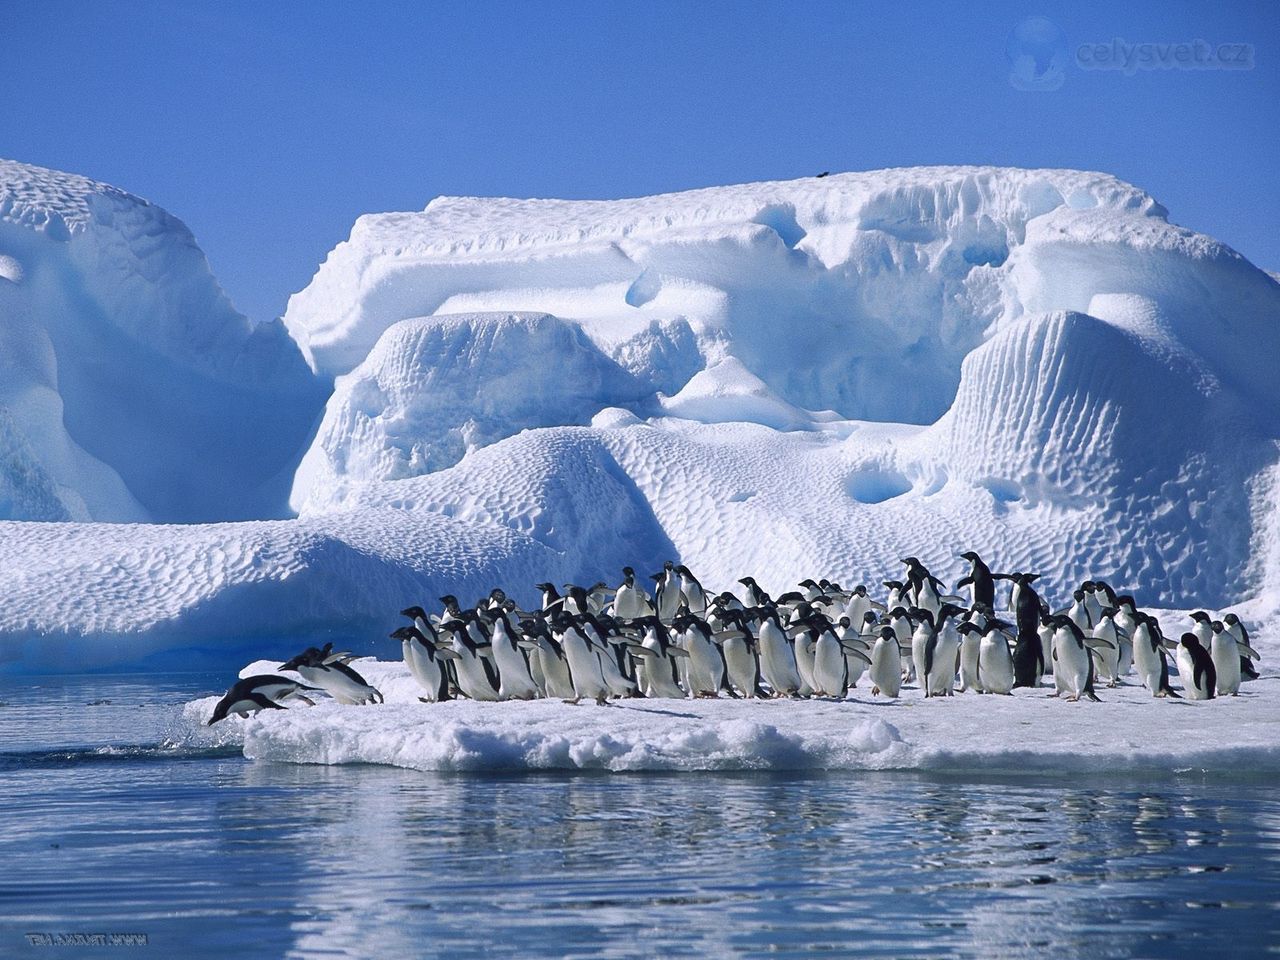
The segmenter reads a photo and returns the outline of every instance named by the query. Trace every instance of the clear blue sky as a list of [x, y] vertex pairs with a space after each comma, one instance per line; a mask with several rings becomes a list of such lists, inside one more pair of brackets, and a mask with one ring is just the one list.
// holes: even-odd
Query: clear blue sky
[[[256, 319], [275, 317], [362, 212], [419, 209], [438, 194], [613, 198], [709, 185], [926, 163], [983, 163], [1104, 169], [1146, 188], [1170, 209], [1172, 220], [1224, 239], [1262, 267], [1280, 270], [1280, 14], [1272, 3], [1087, 2], [1065, 6], [1003, 2], [922, 5], [893, 2], [427, 3], [0, 0], [0, 156], [86, 174], [153, 200], [188, 222], [235, 303]], [[1083, 70], [1073, 60], [1079, 45], [1117, 38], [1135, 43], [1203, 40], [1253, 45], [1251, 70]], [[1005, 47], [1015, 26], [1039, 14], [1059, 27], [1069, 56], [1059, 90], [1015, 90]]]

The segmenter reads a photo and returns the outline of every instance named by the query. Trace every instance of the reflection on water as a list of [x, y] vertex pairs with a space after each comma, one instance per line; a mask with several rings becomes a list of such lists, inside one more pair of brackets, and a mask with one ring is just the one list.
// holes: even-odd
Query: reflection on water
[[1131, 781], [1024, 779], [978, 781], [898, 774], [783, 775], [435, 775], [373, 767], [311, 767], [253, 763], [227, 755], [174, 756], [161, 750], [79, 751], [33, 737], [0, 768], [0, 863], [0, 957], [39, 952], [23, 939], [27, 932], [146, 932], [155, 956], [669, 956], [825, 952], [843, 955], [1249, 956], [1280, 945], [1280, 807], [1266, 783], [1173, 778], [1145, 786]]

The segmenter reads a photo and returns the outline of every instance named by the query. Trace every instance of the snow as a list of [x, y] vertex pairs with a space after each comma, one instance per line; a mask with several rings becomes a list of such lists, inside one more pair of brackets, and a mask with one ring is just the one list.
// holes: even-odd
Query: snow
[[[1280, 773], [1280, 678], [1273, 674], [1245, 685], [1240, 697], [1202, 701], [1154, 700], [1146, 690], [1130, 686], [1100, 691], [1102, 703], [1070, 703], [1050, 698], [1050, 687], [1017, 690], [1011, 698], [970, 693], [925, 701], [913, 686], [905, 687], [899, 701], [876, 700], [860, 687], [844, 701], [631, 700], [600, 707], [548, 701], [480, 703], [465, 700], [423, 705], [404, 665], [361, 659], [352, 665], [387, 697], [385, 706], [349, 707], [327, 700], [206, 727], [217, 697], [202, 698], [186, 705], [176, 740], [193, 746], [236, 745], [251, 759], [320, 764], [373, 763], [422, 770], [464, 771], [587, 770], [636, 771], [753, 770], [916, 770], [1021, 774], [1120, 771], [1138, 775]], [[249, 664], [240, 675], [275, 672], [276, 661]]]
[[253, 325], [229, 304], [186, 226], [165, 211], [113, 187], [78, 176], [0, 160], [0, 412], [4, 413], [0, 436], [0, 519], [207, 520], [283, 515], [289, 479], [324, 396], [280, 323]]
[[360, 367], [338, 380], [316, 437], [295, 475], [292, 503], [300, 510], [316, 509], [332, 501], [344, 480], [391, 480], [434, 472], [454, 465], [467, 453], [530, 427], [587, 422], [598, 406], [639, 400], [648, 393], [636, 379], [599, 351], [576, 325], [545, 314], [475, 314], [403, 320], [389, 328]]
[[887, 170], [619, 201], [435, 199], [423, 212], [363, 216], [278, 323], [253, 326], [227, 303], [185, 226], [149, 203], [81, 177], [0, 163], [0, 516], [34, 521], [235, 520], [216, 524], [0, 523], [0, 670], [19, 671], [234, 664], [331, 638], [361, 652], [389, 654], [398, 609], [452, 592], [469, 601], [498, 584], [527, 605], [537, 581], [616, 582], [625, 563], [643, 576], [669, 558], [683, 560], [715, 591], [750, 573], [775, 595], [807, 576], [875, 584], [901, 569], [896, 558], [913, 553], [949, 582], [961, 574], [957, 552], [974, 548], [999, 569], [1038, 570], [1051, 603], [1085, 577], [1104, 577], [1145, 605], [1240, 612], [1269, 660], [1280, 621], [1280, 396], [1269, 368], [1280, 353], [1280, 284], [1221, 243], [1167, 222], [1165, 209], [1140, 190], [1101, 173], [966, 167]]

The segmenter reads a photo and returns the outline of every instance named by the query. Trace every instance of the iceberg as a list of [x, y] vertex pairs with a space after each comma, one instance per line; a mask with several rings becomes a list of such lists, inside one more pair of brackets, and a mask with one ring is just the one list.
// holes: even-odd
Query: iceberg
[[388, 654], [398, 609], [452, 592], [468, 602], [498, 584], [527, 606], [539, 581], [615, 584], [625, 563], [643, 576], [669, 558], [685, 561], [713, 591], [749, 573], [775, 595], [808, 575], [876, 585], [912, 552], [943, 578], [959, 576], [959, 551], [976, 549], [998, 569], [1037, 570], [1052, 604], [1085, 577], [1104, 577], [1148, 606], [1237, 611], [1269, 661], [1280, 607], [1280, 401], [1269, 368], [1280, 351], [1280, 283], [1222, 243], [1170, 223], [1165, 208], [1139, 189], [1102, 173], [974, 167], [906, 168], [613, 201], [436, 198], [421, 212], [362, 216], [277, 323], [253, 326], [227, 303], [188, 232], [164, 211], [103, 184], [10, 162], [0, 173], [0, 497], [0, 531], [0, 670], [69, 670], [198, 662], [228, 666], [331, 638], [363, 653]]

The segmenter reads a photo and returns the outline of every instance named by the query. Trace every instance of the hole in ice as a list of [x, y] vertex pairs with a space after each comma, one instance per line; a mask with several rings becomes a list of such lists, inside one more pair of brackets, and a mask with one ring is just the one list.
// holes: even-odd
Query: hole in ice
[[752, 490], [736, 492], [728, 498], [728, 502], [735, 503], [744, 502], [756, 496], [756, 491]]
[[981, 243], [971, 244], [964, 249], [962, 255], [965, 262], [974, 265], [1000, 266], [1007, 260], [1009, 252], [1007, 245], [1001, 242], [987, 244]]
[[1020, 486], [1011, 481], [995, 478], [989, 478], [983, 481], [983, 485], [998, 503], [1008, 503], [1017, 501], [1022, 499], [1022, 490]]
[[883, 502], [902, 495], [911, 491], [912, 485], [903, 474], [893, 470], [871, 468], [856, 472], [850, 476], [846, 482], [846, 488], [850, 497], [861, 503], [874, 504]]
[[798, 224], [794, 207], [788, 204], [779, 204], [765, 207], [758, 213], [753, 222], [768, 227], [778, 234], [787, 248], [794, 248], [806, 235], [806, 231]]

